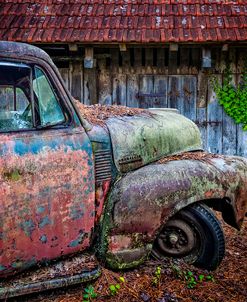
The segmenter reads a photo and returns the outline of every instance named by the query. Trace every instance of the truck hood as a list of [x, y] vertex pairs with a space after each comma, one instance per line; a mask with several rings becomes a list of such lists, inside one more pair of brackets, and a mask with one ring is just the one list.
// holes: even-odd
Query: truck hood
[[193, 122], [181, 115], [176, 110], [166, 109], [160, 109], [158, 110], [153, 110], [151, 115], [117, 117], [109, 118], [106, 123], [109, 130], [112, 143], [114, 161], [118, 171], [124, 173], [140, 167], [157, 160], [162, 157], [187, 151], [201, 150], [202, 146], [200, 134], [198, 127]]

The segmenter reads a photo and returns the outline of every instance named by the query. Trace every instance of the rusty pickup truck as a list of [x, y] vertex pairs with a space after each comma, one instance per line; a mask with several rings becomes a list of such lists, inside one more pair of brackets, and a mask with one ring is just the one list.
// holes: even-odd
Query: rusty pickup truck
[[[102, 263], [113, 269], [132, 268], [144, 262], [150, 254], [161, 260], [165, 257], [181, 258], [199, 267], [210, 270], [216, 269], [224, 256], [225, 247], [223, 230], [213, 210], [221, 212], [224, 220], [233, 227], [240, 229], [246, 212], [247, 188], [247, 160], [239, 157], [208, 154], [203, 152], [199, 130], [194, 123], [178, 113], [175, 109], [130, 110], [132, 114], [113, 114], [100, 123], [94, 123], [83, 115], [83, 105], [77, 105], [66, 88], [57, 69], [48, 55], [39, 48], [25, 44], [2, 41], [0, 45], [0, 270], [0, 298], [15, 296], [90, 280], [99, 276]], [[101, 108], [90, 106], [92, 113]], [[44, 279], [44, 269], [52, 273], [46, 273]]]

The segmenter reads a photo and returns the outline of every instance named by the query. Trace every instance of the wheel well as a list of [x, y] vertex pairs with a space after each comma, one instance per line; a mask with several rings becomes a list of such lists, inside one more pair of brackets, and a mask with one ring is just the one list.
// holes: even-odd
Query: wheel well
[[239, 227], [236, 221], [236, 219], [234, 207], [230, 199], [228, 198], [225, 198], [221, 199], [215, 199], [203, 200], [201, 201], [209, 207], [216, 211], [218, 211], [222, 213], [222, 217], [226, 223], [235, 228], [239, 230]]

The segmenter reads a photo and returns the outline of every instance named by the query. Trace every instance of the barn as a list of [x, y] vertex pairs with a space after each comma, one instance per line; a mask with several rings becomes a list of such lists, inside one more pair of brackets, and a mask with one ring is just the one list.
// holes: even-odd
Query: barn
[[216, 0], [65, 0], [6, 0], [0, 3], [0, 40], [26, 42], [40, 47], [50, 54], [61, 73], [66, 85], [75, 98], [86, 104], [112, 104], [143, 108], [158, 107], [167, 107], [176, 108], [183, 114], [194, 121], [200, 127], [205, 149], [211, 152], [247, 156], [247, 133], [228, 116], [218, 102], [210, 82], [214, 75], [222, 82], [225, 69], [229, 64], [235, 85], [240, 82], [247, 59], [247, 0], [224, 1]]

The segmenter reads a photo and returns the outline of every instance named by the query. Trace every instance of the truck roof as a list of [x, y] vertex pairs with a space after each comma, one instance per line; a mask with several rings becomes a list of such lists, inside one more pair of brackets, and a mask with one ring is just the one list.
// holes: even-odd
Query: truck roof
[[53, 63], [51, 59], [47, 53], [41, 49], [35, 46], [30, 45], [25, 43], [14, 42], [6, 41], [0, 41], [0, 59], [1, 57], [12, 58], [20, 58], [24, 59], [29, 57], [42, 59], [48, 63], [53, 65]]

